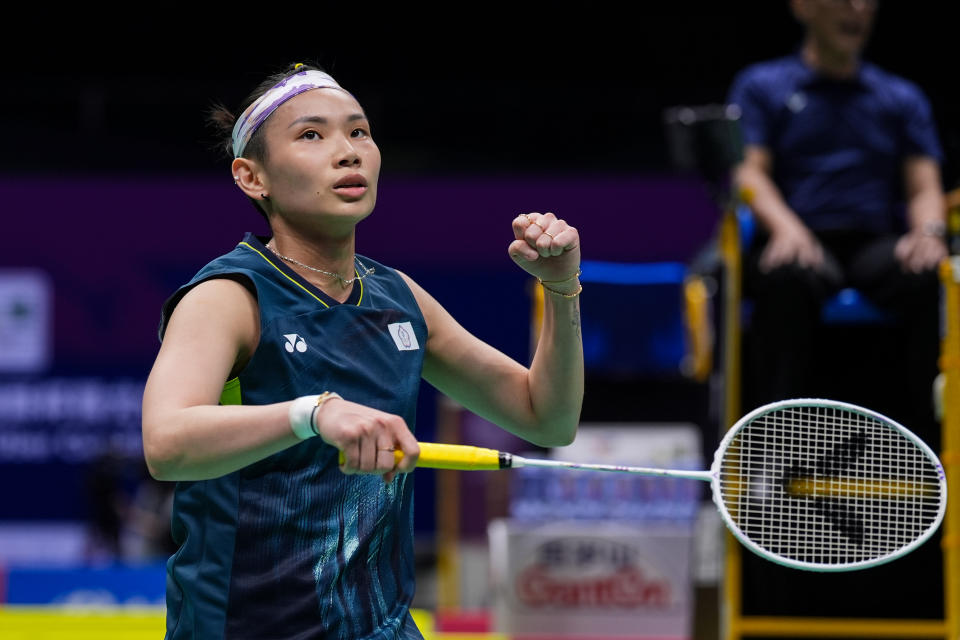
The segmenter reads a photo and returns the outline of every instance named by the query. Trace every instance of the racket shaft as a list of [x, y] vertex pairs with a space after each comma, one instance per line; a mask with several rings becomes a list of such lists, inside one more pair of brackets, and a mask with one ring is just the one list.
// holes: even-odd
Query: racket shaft
[[615, 465], [580, 463], [563, 461], [523, 458], [516, 456], [512, 456], [512, 467], [542, 467], [597, 471], [627, 473], [651, 476], [690, 479], [712, 482], [712, 473], [708, 471], [682, 470], [674, 470], [655, 468]]
[[[543, 467], [640, 474], [643, 475], [692, 479], [707, 481], [712, 481], [712, 474], [707, 471], [672, 470], [614, 465], [594, 464], [526, 458], [490, 449], [464, 445], [452, 445], [420, 442], [421, 453], [416, 467], [459, 470], [492, 470], [504, 468], [535, 467]], [[402, 457], [402, 452], [395, 452], [398, 462]]]

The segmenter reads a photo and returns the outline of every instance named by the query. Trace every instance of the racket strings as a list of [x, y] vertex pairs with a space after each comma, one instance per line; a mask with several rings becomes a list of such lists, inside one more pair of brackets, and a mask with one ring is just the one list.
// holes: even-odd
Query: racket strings
[[838, 407], [818, 406], [795, 406], [776, 409], [757, 418], [740, 428], [721, 455], [719, 493], [728, 513], [741, 534], [767, 552], [795, 562], [822, 565], [845, 565], [870, 562], [892, 555], [921, 538], [937, 522], [942, 497], [940, 471], [933, 461], [902, 432], [871, 416]]

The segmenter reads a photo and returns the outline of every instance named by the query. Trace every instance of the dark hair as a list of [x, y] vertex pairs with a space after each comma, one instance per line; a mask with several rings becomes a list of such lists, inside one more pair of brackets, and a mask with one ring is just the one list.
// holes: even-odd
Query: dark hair
[[[223, 154], [232, 159], [233, 153], [232, 132], [238, 115], [243, 113], [249, 106], [277, 84], [293, 74], [311, 70], [324, 71], [319, 65], [295, 63], [290, 65], [282, 71], [272, 74], [266, 78], [241, 102], [236, 115], [221, 103], [214, 103], [208, 111], [207, 121], [217, 134], [216, 148]], [[264, 134], [264, 128], [262, 124], [253, 134], [247, 144], [241, 157], [252, 159], [260, 163], [266, 163], [268, 155]], [[252, 204], [269, 223], [269, 219], [259, 200], [250, 198]]]

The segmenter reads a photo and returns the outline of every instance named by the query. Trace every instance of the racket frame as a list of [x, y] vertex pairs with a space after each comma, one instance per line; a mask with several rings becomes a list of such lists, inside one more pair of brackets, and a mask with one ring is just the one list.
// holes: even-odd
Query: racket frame
[[[774, 402], [757, 408], [742, 417], [728, 430], [717, 449], [709, 472], [714, 503], [726, 526], [742, 545], [761, 557], [783, 566], [815, 572], [842, 572], [865, 569], [885, 564], [911, 552], [927, 541], [939, 527], [945, 515], [947, 496], [946, 474], [938, 457], [929, 446], [913, 433], [892, 419], [866, 408], [840, 401], [812, 398], [802, 398]], [[940, 485], [940, 498], [937, 516], [924, 532], [910, 543], [886, 555], [864, 561], [841, 563], [817, 563], [794, 560], [766, 550], [750, 539], [739, 527], [724, 503], [721, 490], [720, 472], [725, 453], [739, 432], [759, 418], [778, 410], [805, 407], [842, 409], [875, 420], [900, 433], [922, 451], [936, 469]]]

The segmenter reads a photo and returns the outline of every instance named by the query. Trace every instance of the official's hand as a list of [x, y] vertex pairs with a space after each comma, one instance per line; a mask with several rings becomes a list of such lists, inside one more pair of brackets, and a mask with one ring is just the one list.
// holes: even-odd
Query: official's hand
[[792, 223], [780, 227], [772, 231], [768, 242], [761, 255], [759, 263], [760, 269], [764, 272], [768, 272], [778, 267], [795, 263], [802, 267], [818, 269], [824, 265], [824, 256], [822, 247], [811, 231], [801, 223]]
[[538, 213], [521, 214], [514, 219], [512, 225], [515, 239], [508, 247], [509, 256], [522, 268], [535, 277], [547, 282], [569, 281], [575, 284], [577, 279], [570, 277], [576, 274], [580, 266], [580, 243], [578, 231], [563, 220], [548, 212], [544, 214]]
[[[414, 470], [419, 454], [419, 445], [402, 418], [362, 405], [338, 398], [327, 399], [314, 416], [316, 428], [322, 439], [343, 452], [344, 461], [340, 469], [345, 473], [382, 474], [385, 482], [390, 482], [398, 472], [405, 473]], [[403, 458], [398, 465], [394, 453], [397, 449], [403, 451]]]
[[935, 268], [947, 254], [947, 247], [941, 238], [925, 234], [921, 231], [914, 230], [901, 237], [895, 246], [894, 255], [900, 263], [903, 270], [914, 273], [918, 273]]

